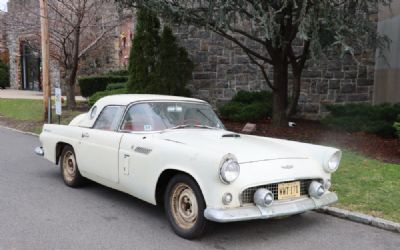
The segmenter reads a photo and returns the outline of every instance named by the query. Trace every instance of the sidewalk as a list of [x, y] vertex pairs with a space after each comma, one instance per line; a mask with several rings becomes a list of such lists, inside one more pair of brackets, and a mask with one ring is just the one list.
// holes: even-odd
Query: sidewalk
[[[38, 91], [26, 90], [5, 89], [4, 89], [0, 89], [0, 100], [1, 98], [8, 99], [25, 99], [42, 100], [43, 98], [43, 92]], [[76, 101], [85, 101], [86, 99], [81, 96], [76, 96]]]

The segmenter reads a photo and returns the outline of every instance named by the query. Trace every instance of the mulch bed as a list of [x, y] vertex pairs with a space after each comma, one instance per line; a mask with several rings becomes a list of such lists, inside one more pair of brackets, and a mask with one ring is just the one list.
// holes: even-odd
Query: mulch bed
[[[400, 164], [400, 139], [394, 138], [384, 138], [371, 134], [360, 132], [351, 133], [329, 129], [324, 126], [318, 121], [302, 120], [296, 120], [296, 127], [273, 128], [270, 120], [263, 120], [257, 124], [257, 131], [252, 134], [298, 141], [336, 147], [342, 149], [354, 151], [381, 161]], [[242, 128], [244, 127], [245, 123], [227, 121], [223, 121], [227, 129], [236, 132], [241, 132]]]

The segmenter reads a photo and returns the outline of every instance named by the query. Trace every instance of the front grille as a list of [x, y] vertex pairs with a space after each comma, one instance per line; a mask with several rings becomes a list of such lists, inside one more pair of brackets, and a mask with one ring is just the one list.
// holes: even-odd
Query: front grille
[[[265, 188], [271, 191], [274, 195], [274, 199], [278, 201], [278, 184], [280, 183], [274, 183], [272, 184], [262, 185], [245, 189], [241, 194], [241, 203], [243, 204], [250, 203], [254, 203], [254, 194], [258, 188]], [[303, 180], [297, 180], [300, 181], [300, 195], [308, 195], [308, 190], [309, 186], [313, 180], [311, 179], [307, 179]], [[289, 181], [287, 182], [279, 182], [282, 183], [289, 183], [294, 181]]]

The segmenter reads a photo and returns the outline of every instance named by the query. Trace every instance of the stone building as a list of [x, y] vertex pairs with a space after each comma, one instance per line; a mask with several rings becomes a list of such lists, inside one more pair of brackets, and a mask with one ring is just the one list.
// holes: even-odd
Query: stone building
[[[310, 118], [318, 118], [328, 113], [324, 104], [367, 103], [375, 104], [387, 102], [396, 103], [400, 102], [400, 85], [397, 80], [400, 76], [400, 39], [399, 35], [400, 19], [400, 0], [393, 0], [391, 7], [380, 7], [378, 12], [372, 14], [371, 19], [378, 21], [378, 31], [388, 36], [392, 42], [389, 50], [384, 53], [390, 64], [386, 64], [378, 52], [370, 50], [355, 56], [355, 61], [351, 55], [345, 55], [342, 59], [339, 55], [333, 54], [321, 59], [316, 63], [309, 64], [302, 74], [302, 84], [298, 107], [301, 115]], [[269, 89], [257, 67], [250, 62], [246, 54], [231, 42], [214, 33], [192, 27], [185, 27], [179, 26], [174, 29], [182, 44], [188, 51], [196, 66], [191, 84], [191, 88], [197, 97], [208, 100], [216, 106], [230, 100], [237, 91], [242, 90], [254, 91]]]
[[[196, 66], [193, 75], [191, 87], [197, 97], [208, 100], [215, 105], [220, 105], [231, 99], [238, 90], [256, 91], [269, 89], [258, 67], [250, 62], [246, 54], [231, 42], [214, 33], [192, 27], [176, 27], [175, 31], [183, 45], [188, 51]], [[316, 118], [325, 113], [324, 103], [372, 102], [373, 98], [374, 76], [374, 53], [370, 52], [359, 56], [359, 62], [354, 61], [350, 55], [340, 59], [337, 55], [322, 59], [316, 65], [310, 65], [303, 72], [301, 92], [299, 102], [299, 111], [309, 118]], [[269, 74], [273, 74], [270, 69]]]
[[391, 41], [390, 49], [383, 52], [384, 58], [378, 56], [380, 51], [377, 51], [377, 58], [375, 68], [374, 94], [373, 103], [380, 103], [389, 102], [396, 103], [400, 103], [400, 26], [400, 0], [393, 0], [390, 7], [385, 7], [381, 6], [379, 10], [378, 25], [378, 31], [383, 34], [387, 35]]
[[4, 62], [8, 62], [8, 50], [6, 44], [6, 35], [4, 27], [4, 21], [5, 15], [6, 13], [0, 10], [0, 60], [2, 60]]
[[[28, 31], [23, 32], [14, 27], [10, 27], [8, 24], [10, 19], [9, 18], [10, 14], [17, 12], [16, 6], [22, 2], [20, 0], [8, 1], [8, 11], [5, 17], [6, 24], [4, 28], [7, 39], [6, 40], [7, 48], [9, 53], [10, 81], [11, 88], [17, 89], [36, 90], [40, 90], [40, 60], [39, 51], [37, 50], [38, 38], [35, 34]], [[27, 13], [21, 12], [20, 14], [24, 13], [25, 19], [33, 23], [39, 20], [36, 16], [31, 13], [24, 11]], [[27, 1], [25, 4], [26, 9], [33, 9], [38, 8], [38, 1]]]
[[[400, 88], [396, 81], [399, 76], [399, 48], [398, 27], [400, 27], [400, 0], [394, 0], [391, 9], [385, 8], [379, 8], [378, 30], [389, 36], [392, 40], [392, 46], [390, 51], [386, 53], [391, 65], [387, 65], [371, 51], [357, 55], [357, 62], [349, 55], [342, 58], [334, 54], [314, 64], [310, 63], [303, 73], [301, 92], [298, 107], [301, 114], [309, 118], [317, 118], [326, 114], [325, 103], [335, 103], [339, 104], [357, 102], [373, 103], [390, 102], [400, 102]], [[177, 26], [173, 28], [180, 43], [185, 47], [196, 66], [189, 86], [194, 96], [209, 101], [215, 106], [225, 103], [232, 98], [237, 91], [242, 90], [256, 91], [269, 89], [257, 67], [251, 63], [243, 51], [228, 40], [207, 30], [184, 26]], [[79, 66], [79, 75], [90, 75], [126, 68], [134, 29], [135, 17], [132, 13], [124, 15], [114, 33], [82, 59]], [[36, 82], [25, 84], [24, 79], [35, 79], [24, 71], [27, 65], [31, 67], [36, 67], [37, 71], [29, 68], [29, 72], [39, 72], [40, 52], [32, 46], [34, 39], [29, 33], [19, 34], [15, 32], [7, 32], [7, 45], [10, 56], [11, 84], [13, 88], [24, 89], [36, 88]], [[56, 61], [52, 61], [52, 73], [51, 82], [62, 83], [62, 70]], [[9, 12], [22, 11], [12, 3], [19, 2], [23, 0], [11, 0], [8, 6]], [[24, 5], [32, 4], [31, 9], [38, 9], [37, 0], [24, 0]], [[118, 14], [115, 8], [110, 7], [107, 11]]]
[[[17, 28], [11, 27], [6, 27], [5, 34], [7, 35], [6, 46], [9, 52], [10, 78], [11, 88], [26, 90], [41, 90], [41, 68], [40, 37], [37, 31], [40, 24], [39, 13], [39, 1], [33, 0], [9, 0], [8, 5], [8, 11], [5, 16], [9, 24], [16, 23], [11, 20], [17, 16], [23, 16], [25, 23], [36, 27], [31, 33], [29, 28], [21, 27]], [[127, 61], [127, 57], [131, 43], [129, 37], [132, 37], [133, 32], [132, 15], [128, 12], [118, 16], [120, 23], [103, 39], [99, 42], [83, 56], [79, 62], [78, 76], [99, 74], [114, 70], [124, 69]], [[50, 57], [50, 81], [53, 87], [58, 86], [64, 86], [65, 70], [61, 67], [60, 62], [53, 57]], [[117, 11], [113, 2], [108, 2], [101, 11], [101, 15], [116, 16], [118, 15]], [[122, 38], [124, 33], [125, 39]]]

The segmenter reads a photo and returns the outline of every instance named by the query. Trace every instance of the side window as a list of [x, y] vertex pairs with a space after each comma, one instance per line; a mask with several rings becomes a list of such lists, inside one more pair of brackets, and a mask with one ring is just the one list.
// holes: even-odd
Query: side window
[[125, 107], [123, 106], [108, 106], [104, 108], [103, 109], [96, 121], [96, 122], [93, 128], [96, 129], [113, 131], [114, 130], [118, 127], [118, 124], [123, 113]]
[[96, 116], [97, 110], [97, 106], [93, 106], [95, 107], [92, 107], [90, 114], [90, 118], [91, 120]]
[[165, 129], [169, 126], [168, 125], [165, 120], [164, 122], [160, 114], [160, 110], [154, 105], [146, 103], [141, 104], [137, 104], [131, 107], [128, 111], [123, 121], [121, 129], [125, 131], [157, 131]]

